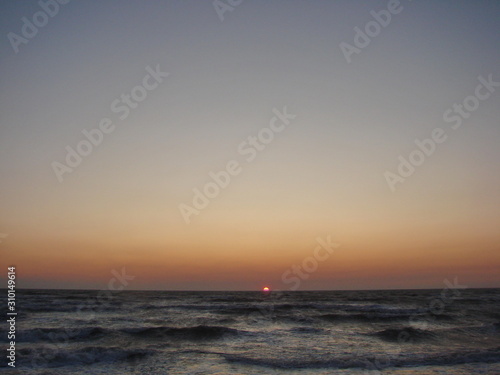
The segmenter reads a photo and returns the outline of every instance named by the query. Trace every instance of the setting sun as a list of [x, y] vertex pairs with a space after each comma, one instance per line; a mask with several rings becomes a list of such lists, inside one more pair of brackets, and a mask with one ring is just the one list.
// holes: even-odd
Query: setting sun
[[267, 287], [263, 287], [262, 291], [265, 292], [270, 292], [270, 288], [266, 286]]

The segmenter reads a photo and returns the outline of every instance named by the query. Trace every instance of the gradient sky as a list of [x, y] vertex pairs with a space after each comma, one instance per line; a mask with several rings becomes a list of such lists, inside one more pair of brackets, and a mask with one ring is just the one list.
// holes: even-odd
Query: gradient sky
[[[283, 273], [313, 254], [317, 237], [330, 237], [341, 246], [300, 284], [300, 289], [443, 288], [443, 280], [456, 278], [468, 287], [500, 287], [500, 87], [455, 131], [442, 119], [445, 111], [474, 93], [480, 75], [500, 82], [499, 1], [401, 1], [402, 11], [347, 64], [339, 43], [354, 44], [355, 27], [363, 28], [372, 18], [369, 11], [386, 9], [388, 1], [279, 1], [247, 0], [219, 19], [211, 1], [73, 1], [60, 7], [59, 12], [15, 53], [7, 36], [11, 32], [22, 35], [23, 16], [30, 20], [41, 9], [36, 1], [9, 1], [1, 3], [0, 98], [0, 232], [9, 236], [0, 239], [1, 283], [5, 285], [6, 265], [16, 265], [19, 288], [105, 288], [113, 270], [125, 269], [136, 278], [130, 282], [129, 289], [204, 290], [256, 290], [267, 284], [276, 289], [289, 289], [282, 281]], [[210, 179], [207, 173], [222, 170], [230, 159], [239, 161], [243, 171], [187, 225], [181, 216], [178, 204], [191, 204], [194, 188], [202, 189]], [[383, 174], [387, 171], [397, 172], [399, 154], [406, 157], [415, 149], [415, 139], [428, 138], [436, 126], [445, 129], [448, 139], [392, 193]], [[74, 148], [84, 137], [81, 131], [97, 128], [102, 118], [111, 118], [116, 128], [60, 184], [50, 164], [65, 161], [67, 145]], [[142, 82], [147, 66], [158, 66], [170, 75], [123, 121], [109, 108], [112, 102]], [[238, 145], [270, 123], [274, 109], [285, 108], [297, 117], [250, 163], [238, 151]]]

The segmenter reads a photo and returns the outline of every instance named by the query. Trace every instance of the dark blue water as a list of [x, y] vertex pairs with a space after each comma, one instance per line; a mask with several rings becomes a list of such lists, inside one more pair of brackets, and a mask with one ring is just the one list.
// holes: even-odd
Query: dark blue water
[[[258, 292], [144, 292], [132, 291], [101, 293], [94, 291], [43, 290], [19, 290], [17, 297], [17, 369], [7, 367], [6, 355], [2, 355], [0, 371], [8, 374], [262, 374], [500, 374], [500, 289], [466, 290], [440, 290], [313, 292], [274, 292], [266, 294]], [[2, 324], [0, 335], [4, 344], [7, 340], [7, 324]], [[6, 307], [5, 292], [0, 302]]]

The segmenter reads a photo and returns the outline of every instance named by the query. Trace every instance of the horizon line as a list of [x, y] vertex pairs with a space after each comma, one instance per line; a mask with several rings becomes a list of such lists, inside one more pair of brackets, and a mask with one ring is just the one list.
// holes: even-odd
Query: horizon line
[[[283, 292], [288, 292], [292, 293], [297, 292], [353, 292], [376, 291], [424, 291], [441, 290], [444, 288], [388, 288], [386, 289], [326, 289], [304, 290], [275, 290], [271, 289], [270, 293]], [[179, 289], [175, 290], [147, 289], [124, 289], [122, 290], [112, 290], [117, 293], [124, 292], [194, 292], [198, 293], [223, 292], [262, 292], [262, 290], [194, 290], [183, 290]], [[86, 289], [64, 288], [16, 288], [16, 291], [94, 291], [102, 291], [108, 289]], [[467, 290], [498, 289], [500, 289], [500, 286], [496, 287], [476, 287], [464, 288]], [[8, 290], [8, 288], [1, 287], [0, 290]]]

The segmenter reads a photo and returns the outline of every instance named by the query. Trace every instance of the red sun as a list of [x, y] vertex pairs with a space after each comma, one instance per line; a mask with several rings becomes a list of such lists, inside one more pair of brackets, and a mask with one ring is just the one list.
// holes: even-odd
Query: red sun
[[264, 292], [270, 292], [270, 288], [266, 286], [267, 287], [263, 287], [262, 290]]

